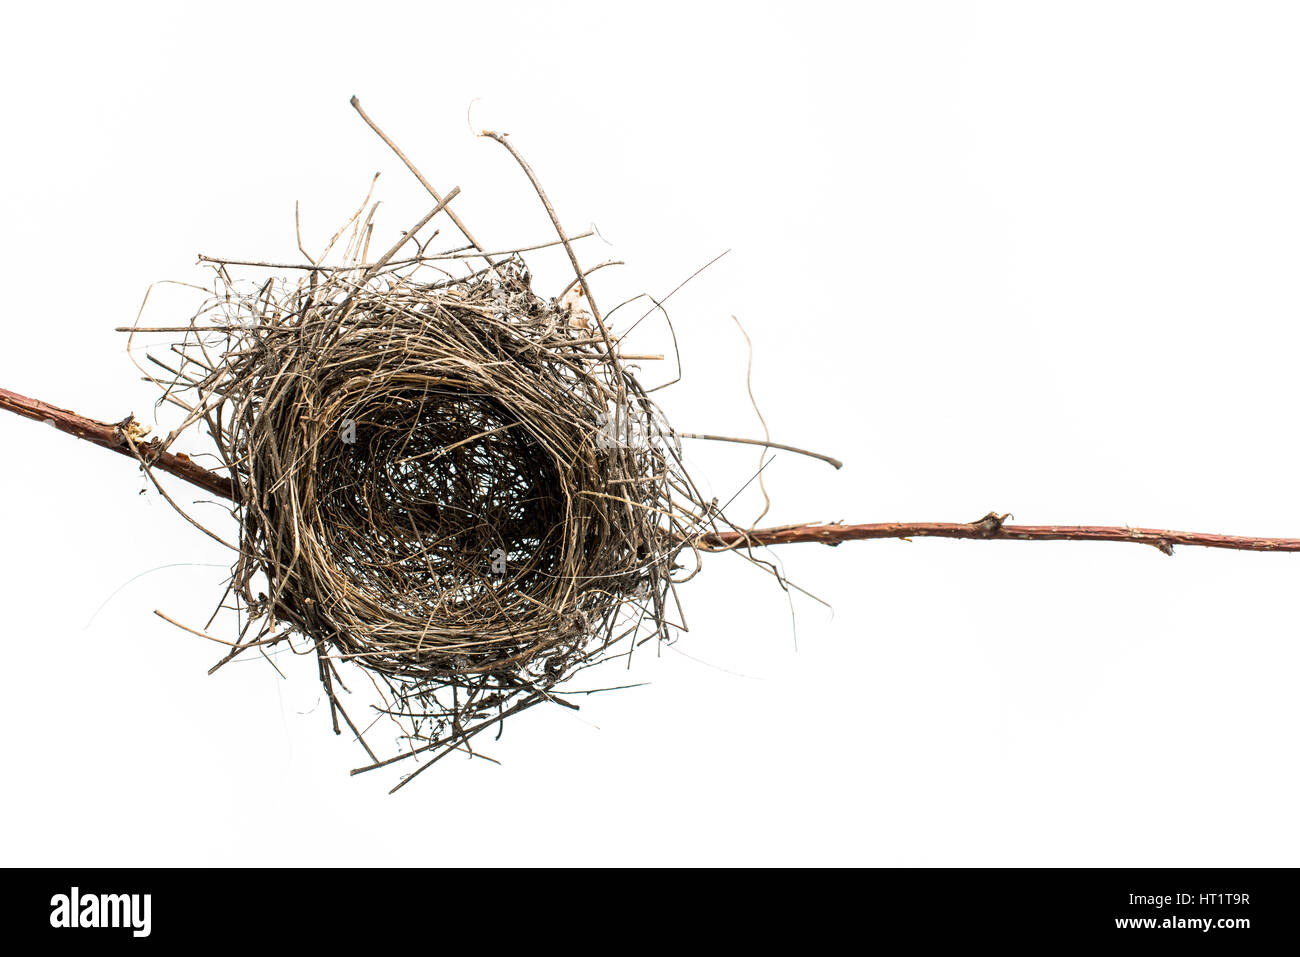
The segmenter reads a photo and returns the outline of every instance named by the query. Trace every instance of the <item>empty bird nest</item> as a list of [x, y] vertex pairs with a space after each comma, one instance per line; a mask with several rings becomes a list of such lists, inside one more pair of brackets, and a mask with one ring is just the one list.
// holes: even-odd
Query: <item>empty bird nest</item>
[[[287, 642], [297, 651], [315, 654], [336, 730], [351, 729], [377, 767], [419, 754], [436, 759], [459, 749], [473, 754], [473, 735], [530, 706], [549, 701], [568, 704], [556, 686], [621, 647], [668, 636], [678, 615], [673, 588], [697, 571], [704, 534], [729, 526], [714, 500], [705, 499], [683, 466], [679, 438], [666, 423], [595, 304], [572, 246], [531, 171], [504, 137], [496, 135], [529, 175], [576, 270], [573, 282], [552, 299], [536, 294], [520, 250], [485, 251], [448, 205], [459, 190], [442, 196], [429, 187], [436, 206], [380, 256], [374, 256], [370, 195], [321, 255], [299, 265], [204, 258], [214, 277], [202, 306], [184, 326], [128, 330], [179, 333], [163, 355], [139, 364], [185, 418], [168, 436], [138, 450], [146, 466], [193, 426], [209, 433], [227, 476], [240, 535], [226, 606], [239, 614], [239, 637], [219, 666], [243, 652]], [[346, 670], [369, 675], [381, 697], [363, 721], [343, 708]], [[459, 249], [430, 254], [422, 235], [440, 212], [466, 237]], [[367, 745], [367, 734], [386, 721], [403, 746], [384, 760]], [[280, 271], [276, 278], [242, 278], [240, 270]]]

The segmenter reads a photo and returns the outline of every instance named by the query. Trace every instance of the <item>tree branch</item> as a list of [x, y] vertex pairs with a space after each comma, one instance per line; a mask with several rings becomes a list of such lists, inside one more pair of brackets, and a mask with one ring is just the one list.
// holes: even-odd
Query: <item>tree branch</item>
[[1175, 544], [1239, 550], [1283, 552], [1300, 552], [1300, 539], [1248, 537], [1120, 526], [1005, 525], [1008, 516], [990, 513], [978, 521], [967, 523], [944, 523], [940, 522], [807, 525], [708, 534], [697, 540], [701, 547], [710, 550], [722, 550], [753, 545], [776, 545], [809, 542], [836, 545], [846, 541], [891, 538], [937, 537], [959, 539], [1033, 541], [1107, 541], [1149, 545], [1171, 555]]
[[[704, 534], [693, 541], [704, 550], [719, 551], [746, 547], [807, 543], [833, 545], [856, 540], [931, 537], [958, 539], [1031, 541], [1104, 541], [1148, 545], [1170, 555], [1176, 545], [1268, 552], [1300, 552], [1300, 539], [1251, 537], [1116, 526], [1007, 525], [1004, 520], [1011, 516], [991, 513], [972, 523], [937, 522], [803, 525]], [[53, 426], [61, 431], [133, 459], [153, 469], [165, 472], [219, 497], [237, 502], [237, 489], [230, 479], [195, 464], [187, 455], [159, 451], [156, 440], [144, 443], [135, 440], [141, 433], [132, 415], [117, 423], [103, 422], [0, 388], [0, 408]]]
[[237, 499], [235, 487], [230, 479], [208, 470], [190, 460], [186, 455], [159, 451], [156, 439], [150, 442], [135, 441], [144, 434], [131, 415], [117, 423], [108, 423], [87, 418], [76, 413], [0, 388], [0, 408], [34, 420], [48, 423], [61, 431], [133, 459], [148, 467], [169, 473], [213, 494], [233, 501]]

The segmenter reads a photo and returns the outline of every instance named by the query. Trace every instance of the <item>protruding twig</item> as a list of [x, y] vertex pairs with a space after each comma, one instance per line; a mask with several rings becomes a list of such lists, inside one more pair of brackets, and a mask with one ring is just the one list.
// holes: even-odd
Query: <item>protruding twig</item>
[[535, 172], [519, 152], [503, 133], [485, 130], [480, 135], [493, 139], [504, 147], [515, 160], [530, 181], [549, 217], [568, 255], [576, 277], [599, 330], [604, 338], [608, 354], [613, 355], [614, 351], [605, 322], [592, 294], [587, 279], [587, 273], [580, 265], [572, 244]]
[[[351, 105], [365, 122], [406, 166], [409, 170], [431, 195], [437, 203], [442, 204], [447, 197], [440, 195], [397, 145], [385, 134], [363, 109], [358, 98], [354, 95], [350, 100]], [[485, 247], [479, 243], [453, 210], [448, 209], [448, 216], [466, 239], [474, 248], [482, 251]], [[483, 257], [492, 265], [497, 264], [492, 255], [485, 253]]]
[[764, 440], [686, 432], [674, 432], [677, 437], [705, 440], [761, 446], [769, 448], [778, 449], [821, 460], [831, 465], [837, 470], [843, 467], [843, 462], [828, 455], [785, 444]]

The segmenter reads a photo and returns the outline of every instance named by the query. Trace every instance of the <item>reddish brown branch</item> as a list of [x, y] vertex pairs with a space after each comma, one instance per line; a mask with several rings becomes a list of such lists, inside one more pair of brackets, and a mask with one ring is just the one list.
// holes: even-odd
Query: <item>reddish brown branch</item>
[[131, 458], [148, 463], [150, 467], [171, 474], [213, 494], [234, 501], [237, 495], [231, 480], [197, 465], [185, 455], [159, 451], [156, 440], [149, 442], [135, 442], [135, 452], [127, 440], [129, 429], [135, 420], [129, 416], [120, 423], [107, 423], [87, 418], [76, 413], [0, 388], [0, 408], [34, 420], [44, 422], [66, 433]]
[[[1175, 545], [1258, 551], [1300, 552], [1300, 539], [1248, 537], [1119, 526], [1004, 525], [1005, 516], [990, 513], [974, 523], [939, 522], [803, 525], [708, 534], [694, 540], [700, 547], [715, 551], [740, 547], [808, 543], [834, 545], [853, 540], [929, 537], [961, 539], [1030, 541], [1105, 541], [1150, 545], [1170, 555]], [[126, 438], [133, 421], [132, 416], [118, 423], [106, 423], [0, 388], [0, 408], [53, 426], [57, 429], [128, 457], [137, 458]], [[135, 444], [140, 459], [154, 468], [182, 479], [214, 495], [234, 501], [238, 495], [231, 480], [199, 466], [183, 454], [160, 452], [155, 441]]]
[[757, 545], [775, 545], [808, 542], [836, 545], [846, 541], [891, 538], [937, 537], [959, 539], [1036, 541], [1109, 541], [1150, 545], [1170, 555], [1175, 544], [1241, 550], [1288, 552], [1300, 551], [1300, 539], [1247, 537], [1120, 526], [1007, 525], [1002, 522], [1007, 517], [991, 513], [982, 519], [969, 523], [884, 523], [849, 525], [804, 525], [711, 534], [699, 538], [699, 544], [706, 549], [742, 548], [746, 543]]

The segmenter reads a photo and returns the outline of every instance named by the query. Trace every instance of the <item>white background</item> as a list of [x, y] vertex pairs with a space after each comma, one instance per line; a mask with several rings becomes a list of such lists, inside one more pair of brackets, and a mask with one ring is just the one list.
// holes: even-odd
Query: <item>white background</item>
[[[605, 238], [581, 246], [585, 262], [625, 258], [594, 281], [606, 305], [643, 290], [660, 296], [725, 248], [732, 252], [672, 299], [686, 381], [661, 396], [678, 429], [761, 435], [745, 392], [745, 348], [732, 313], [755, 341], [754, 388], [774, 438], [841, 456], [844, 470], [783, 455], [765, 472], [774, 507], [764, 521], [972, 520], [995, 508], [1025, 523], [1098, 523], [1300, 537], [1295, 359], [1300, 341], [1300, 15], [1287, 3], [495, 4], [13, 6], [4, 27], [0, 385], [103, 419], [152, 418], [151, 399], [112, 328], [132, 321], [151, 281], [203, 279], [195, 253], [293, 259], [295, 199], [309, 247], [326, 240], [380, 169], [381, 235], [396, 237], [430, 201], [347, 105], [354, 92], [441, 190], [460, 185], [459, 211], [489, 246], [545, 241], [550, 227], [510, 157], [467, 125], [510, 131], [574, 232], [595, 221]], [[780, 550], [786, 573], [835, 607], [788, 597], [735, 556], [715, 556], [684, 591], [690, 633], [606, 677], [650, 685], [585, 699], [581, 715], [539, 709], [509, 723], [489, 762], [450, 758], [390, 799], [395, 773], [348, 776], [362, 752], [331, 733], [309, 659], [254, 660], [205, 676], [220, 650], [159, 620], [154, 609], [200, 627], [220, 595], [228, 555], [177, 517], [129, 463], [29, 421], [0, 416], [1, 859], [8, 864], [835, 864], [1274, 865], [1296, 864], [1300, 558], [1082, 543], [874, 542]], [[756, 468], [756, 449], [692, 445], [691, 464], [725, 500]], [[567, 281], [560, 258], [533, 258], [543, 295]], [[184, 318], [192, 300], [160, 298], [151, 319]], [[646, 323], [643, 352], [664, 348], [663, 326]], [[733, 509], [745, 521], [762, 505], [747, 493]]]

